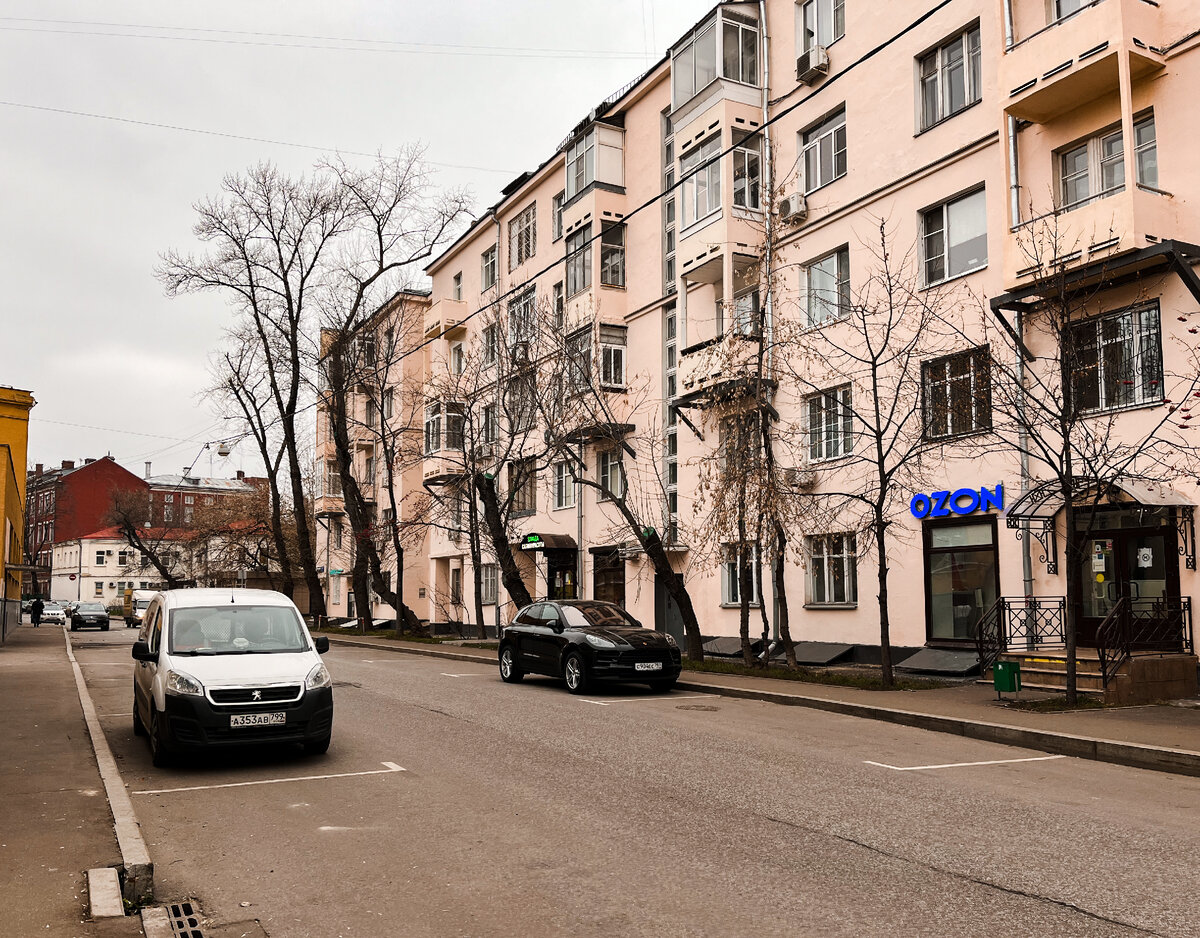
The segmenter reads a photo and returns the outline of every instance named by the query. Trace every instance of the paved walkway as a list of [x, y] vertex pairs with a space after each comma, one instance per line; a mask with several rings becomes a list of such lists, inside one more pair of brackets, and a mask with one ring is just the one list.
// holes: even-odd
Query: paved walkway
[[[998, 702], [992, 687], [970, 683], [939, 689], [915, 691], [876, 691], [832, 685], [684, 670], [680, 684], [689, 688], [804, 706], [813, 706], [1004, 742], [1007, 733], [1013, 743], [1124, 763], [1151, 766], [1157, 761], [1152, 754], [1143, 760], [1122, 757], [1120, 749], [1106, 753], [1096, 752], [1097, 747], [1074, 747], [1065, 742], [1056, 750], [1053, 740], [1037, 740], [1044, 734], [1070, 740], [1106, 741], [1127, 746], [1177, 751], [1183, 758], [1164, 757], [1156, 767], [1200, 775], [1200, 709], [1163, 705], [1042, 713], [1011, 709]], [[437, 645], [349, 635], [333, 637], [336, 642], [362, 642], [408, 652], [495, 662], [494, 650], [457, 647], [446, 649]], [[1026, 692], [1022, 697], [1033, 698], [1051, 695]], [[935, 718], [926, 722], [906, 716]]]
[[37, 630], [26, 624], [10, 633], [0, 652], [0, 787], [0, 935], [64, 938], [105, 938], [143, 934], [137, 917], [88, 922], [85, 874], [86, 869], [120, 865], [121, 861], [109, 808], [85, 723], [61, 627], [44, 625]]

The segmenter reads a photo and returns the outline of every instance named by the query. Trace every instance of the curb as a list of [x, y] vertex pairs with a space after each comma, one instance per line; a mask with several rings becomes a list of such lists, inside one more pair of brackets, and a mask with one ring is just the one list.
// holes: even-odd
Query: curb
[[[1050, 753], [1181, 775], [1200, 777], [1200, 753], [1189, 751], [1039, 730], [994, 723], [766, 690], [732, 687], [681, 679], [675, 687], [721, 696], [767, 702], [779, 705], [804, 707], [859, 718], [868, 719]], [[334, 644], [447, 659], [490, 663], [490, 657], [335, 638], [329, 640]]]
[[101, 777], [114, 821], [114, 827], [124, 869], [123, 897], [134, 905], [141, 905], [153, 898], [153, 865], [128, 793], [99, 721], [98, 715], [73, 652], [69, 632], [64, 626], [64, 637], [67, 655], [73, 670], [78, 693]]

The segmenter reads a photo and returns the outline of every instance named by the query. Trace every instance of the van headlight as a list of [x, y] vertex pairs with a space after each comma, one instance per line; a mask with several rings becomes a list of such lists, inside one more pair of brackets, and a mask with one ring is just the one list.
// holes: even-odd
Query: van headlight
[[168, 670], [165, 689], [167, 694], [183, 696], [203, 696], [203, 689], [201, 684], [193, 678], [179, 671]]
[[317, 663], [309, 673], [305, 682], [305, 690], [313, 690], [332, 686], [332, 681], [330, 673], [323, 663]]

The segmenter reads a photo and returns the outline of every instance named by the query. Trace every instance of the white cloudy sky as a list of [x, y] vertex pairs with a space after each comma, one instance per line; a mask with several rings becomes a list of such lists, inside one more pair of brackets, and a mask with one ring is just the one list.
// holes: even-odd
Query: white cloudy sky
[[[216, 296], [168, 300], [152, 275], [159, 253], [170, 247], [192, 248], [193, 202], [217, 189], [222, 175], [267, 158], [298, 174], [309, 168], [322, 149], [369, 153], [423, 140], [446, 185], [469, 185], [479, 209], [491, 204], [511, 177], [538, 164], [589, 109], [641, 71], [711, 6], [710, 0], [260, 0], [212, 0], [69, 2], [65, 0], [0, 0], [0, 367], [0, 383], [30, 389], [38, 400], [30, 427], [30, 464], [111, 454], [136, 473], [151, 459], [156, 473], [175, 472], [196, 460], [197, 471], [222, 475], [259, 469], [248, 447], [225, 460], [200, 447], [230, 432], [201, 396], [210, 356], [230, 315]], [[225, 137], [219, 133], [306, 145], [314, 149]], [[154, 124], [209, 131], [201, 135]]]

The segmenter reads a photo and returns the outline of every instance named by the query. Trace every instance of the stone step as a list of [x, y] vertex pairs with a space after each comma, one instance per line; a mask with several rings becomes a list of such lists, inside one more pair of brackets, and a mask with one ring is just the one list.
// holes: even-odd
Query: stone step
[[[1060, 693], [1065, 692], [1065, 686], [1061, 684], [1052, 684], [1032, 683], [1022, 680], [1022, 690], [1038, 691]], [[1076, 689], [1078, 694], [1101, 698], [1105, 696], [1104, 690], [1080, 685]], [[992, 686], [992, 680], [979, 679], [975, 682], [980, 685]]]

